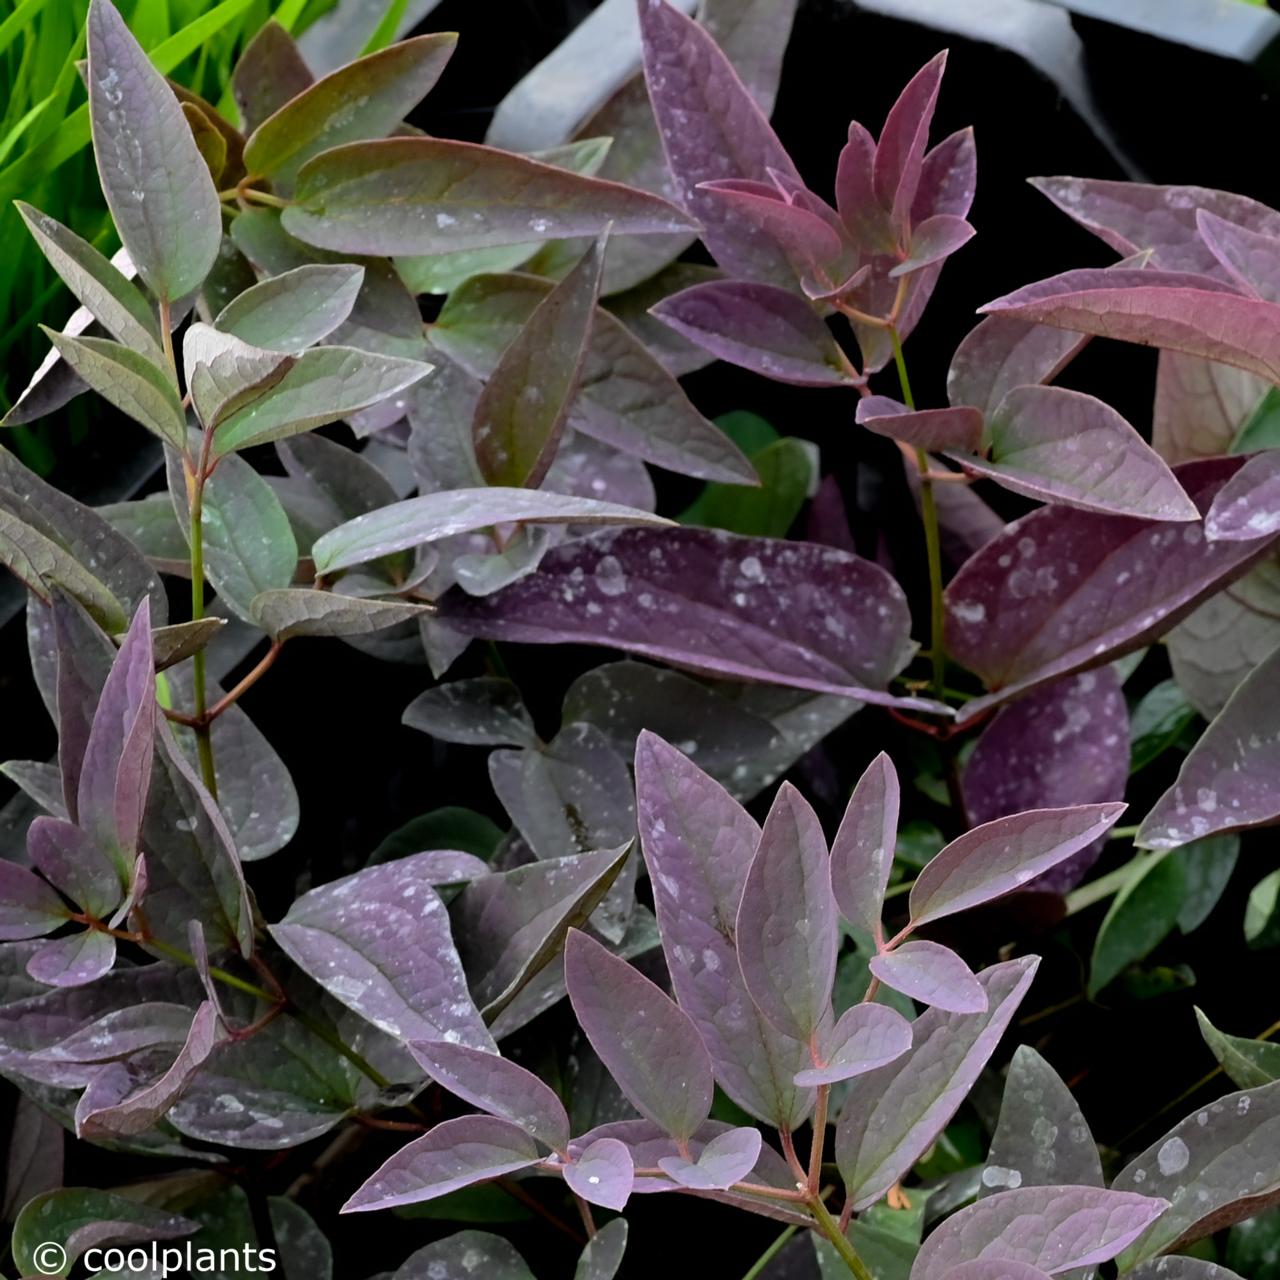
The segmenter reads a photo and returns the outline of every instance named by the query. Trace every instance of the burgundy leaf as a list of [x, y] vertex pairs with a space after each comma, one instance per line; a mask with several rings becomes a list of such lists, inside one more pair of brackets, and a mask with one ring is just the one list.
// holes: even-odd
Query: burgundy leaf
[[910, 940], [891, 951], [879, 953], [869, 960], [871, 974], [886, 985], [922, 1003], [955, 1013], [982, 1013], [987, 1009], [987, 994], [962, 958], [949, 948], [928, 940]]
[[70, 912], [55, 891], [43, 880], [25, 867], [0, 857], [0, 941], [12, 941], [43, 937], [68, 921]]
[[571, 930], [565, 945], [566, 984], [574, 1011], [595, 1051], [629, 1100], [642, 1114], [667, 1130], [678, 1141], [686, 1141], [709, 1116], [714, 1084], [712, 1064], [694, 1023], [670, 998], [632, 966], [580, 931]]
[[872, 762], [856, 784], [831, 849], [831, 879], [834, 895], [841, 913], [850, 924], [877, 939], [881, 936], [881, 914], [885, 891], [892, 868], [897, 832], [900, 796], [899, 782], [891, 759], [882, 751]]
[[806, 1044], [813, 1040], [824, 1019], [829, 1018], [839, 933], [826, 840], [816, 814], [796, 789], [784, 781], [769, 812], [744, 885], [735, 927], [739, 961], [747, 989], [758, 1008], [780, 1032]]
[[[740, 179], [730, 179], [701, 183], [699, 189], [725, 205], [737, 224], [757, 227], [777, 244], [799, 275], [840, 281], [856, 263], [839, 263], [845, 246], [838, 231], [806, 201], [790, 198], [772, 176], [769, 182]], [[800, 186], [797, 191], [811, 196]]]
[[485, 1111], [516, 1123], [553, 1150], [563, 1152], [570, 1138], [569, 1119], [557, 1095], [534, 1074], [495, 1053], [448, 1040], [410, 1041], [409, 1048], [415, 1058], [442, 1087]]
[[948, 454], [967, 469], [1013, 491], [1041, 501], [1156, 520], [1185, 521], [1198, 519], [1198, 508], [1183, 491], [1167, 465], [1116, 411], [1092, 396], [1059, 387], [1025, 386], [1011, 389], [986, 423], [991, 460]]
[[629, 1147], [617, 1139], [605, 1137], [594, 1141], [563, 1167], [564, 1177], [570, 1189], [586, 1201], [619, 1212], [624, 1208], [632, 1192], [635, 1180], [634, 1165]]
[[1242, 682], [1185, 758], [1176, 780], [1146, 816], [1134, 842], [1145, 848], [1174, 848], [1209, 835], [1273, 823], [1280, 818], [1280, 649], [1276, 650]]
[[1248, 541], [1280, 531], [1280, 450], [1269, 450], [1251, 458], [1223, 487], [1216, 496], [1205, 520], [1205, 536], [1211, 541]]
[[39, 816], [32, 822], [27, 835], [28, 855], [33, 866], [82, 910], [101, 920], [106, 920], [120, 903], [124, 893], [119, 874], [110, 860], [87, 833], [69, 822], [51, 817]]
[[1084, 1186], [1034, 1187], [1003, 1192], [960, 1210], [942, 1223], [925, 1241], [912, 1268], [911, 1280], [944, 1280], [958, 1264], [980, 1260], [1019, 1262], [1056, 1274], [1112, 1260], [1170, 1206], [1166, 1200], [1124, 1192]]
[[1197, 227], [1201, 237], [1227, 274], [1247, 292], [1265, 301], [1280, 302], [1280, 236], [1260, 232], [1222, 218], [1207, 209], [1198, 209], [1196, 215]]
[[900, 232], [907, 225], [922, 178], [922, 170], [930, 127], [948, 54], [944, 51], [937, 55], [918, 72], [904, 89], [887, 116], [876, 149], [873, 170], [874, 191], [881, 205], [892, 212], [893, 226]]
[[81, 986], [95, 981], [111, 970], [115, 960], [116, 944], [114, 937], [100, 930], [87, 929], [46, 943], [31, 957], [27, 965], [27, 973], [37, 981], [60, 987]]
[[1016, 388], [1050, 383], [1089, 341], [1087, 337], [1049, 326], [1035, 324], [1002, 315], [991, 315], [984, 318], [962, 341], [953, 355], [947, 378], [948, 398], [953, 405], [971, 405], [985, 413], [993, 412], [1008, 392]]
[[861, 250], [883, 254], [892, 253], [897, 249], [897, 237], [887, 209], [875, 194], [874, 179], [876, 143], [864, 126], [855, 121], [849, 124], [846, 143], [839, 156], [835, 186], [837, 204], [842, 221]]
[[[1002, 708], [984, 729], [964, 769], [962, 784], [966, 809], [972, 822], [984, 823], [1022, 811], [1122, 800], [1125, 792], [1130, 764], [1129, 716], [1119, 677], [1111, 666], [1103, 666], [1046, 685]], [[1106, 838], [1096, 841], [1030, 884], [1032, 888], [1063, 892], [1075, 886], [1102, 851]]]
[[472, 1115], [443, 1122], [393, 1155], [344, 1204], [340, 1212], [349, 1213], [414, 1204], [433, 1199], [477, 1182], [499, 1177], [533, 1165], [540, 1158], [534, 1139], [518, 1126], [492, 1116]]
[[840, 350], [825, 322], [808, 303], [791, 291], [767, 284], [724, 280], [696, 285], [665, 298], [649, 310], [651, 314], [717, 357], [775, 380], [805, 386], [850, 386], [850, 378]]
[[721, 785], [655, 734], [643, 730], [637, 740], [635, 762], [638, 820], [644, 857], [648, 867], [665, 958], [677, 1000], [694, 1021], [711, 1056], [718, 1081], [731, 1098], [755, 1117], [790, 1131], [802, 1122], [812, 1103], [812, 1094], [794, 1087], [792, 1077], [810, 1062], [806, 1047], [779, 1033], [759, 1014], [743, 982], [733, 939], [743, 887], [761, 833], [755, 822]]
[[910, 891], [912, 927], [976, 906], [1022, 887], [1099, 838], [1116, 822], [1126, 808], [1122, 802], [1020, 812], [979, 826], [952, 841], [926, 865]]
[[[1000, 693], [965, 705], [964, 719], [1016, 694], [1139, 648], [1166, 632], [1204, 600], [1241, 575], [1270, 550], [1269, 536], [1246, 543], [1206, 543], [1198, 523], [1177, 527], [1125, 517], [1048, 506], [1014, 523], [965, 564], [947, 588], [947, 651]], [[1202, 512], [1207, 511], [1218, 490], [1243, 465], [1240, 459], [1215, 459], [1176, 467], [1174, 475]]]
[[910, 252], [907, 257], [889, 272], [890, 278], [896, 279], [943, 261], [970, 240], [975, 233], [974, 227], [963, 218], [947, 214], [938, 214], [926, 219], [912, 229]]
[[881, 690], [910, 655], [909, 618], [901, 591], [883, 570], [850, 554], [810, 544], [740, 537], [718, 531], [683, 528], [651, 532], [638, 530], [580, 540], [550, 551], [535, 574], [483, 600], [451, 595], [440, 601], [440, 617], [456, 629], [475, 636], [527, 643], [595, 643], [661, 659], [701, 673], [840, 694], [878, 704], [935, 708], [928, 700], [896, 697]]
[[912, 1026], [899, 1012], [884, 1005], [865, 1002], [850, 1006], [833, 1026], [820, 1032], [820, 1064], [796, 1073], [795, 1083], [808, 1087], [839, 1082], [881, 1067], [900, 1057], [910, 1049], [912, 1041]]
[[913, 1047], [897, 1060], [853, 1080], [837, 1129], [836, 1159], [856, 1209], [864, 1209], [879, 1200], [907, 1172], [939, 1136], [991, 1056], [1033, 979], [1038, 960], [1030, 957], [993, 966], [977, 976], [988, 996], [989, 1009], [983, 1014], [951, 1014], [931, 1007], [912, 1024]]
[[976, 409], [964, 406], [916, 411], [888, 397], [876, 395], [861, 399], [856, 410], [856, 421], [870, 430], [896, 440], [913, 448], [929, 451], [956, 449], [974, 452], [980, 447], [983, 431], [983, 414]]
[[727, 1190], [750, 1174], [759, 1160], [762, 1144], [761, 1135], [756, 1128], [745, 1127], [730, 1130], [712, 1139], [693, 1162], [678, 1156], [661, 1158], [657, 1165], [675, 1182], [694, 1190]]
[[795, 279], [786, 258], [769, 236], [735, 216], [722, 201], [701, 187], [704, 183], [720, 179], [767, 180], [770, 168], [799, 180], [797, 171], [767, 119], [712, 36], [699, 25], [662, 0], [644, 0], [639, 6], [645, 73], [654, 114], [680, 203], [702, 224], [702, 236], [715, 260], [733, 276], [787, 286]]

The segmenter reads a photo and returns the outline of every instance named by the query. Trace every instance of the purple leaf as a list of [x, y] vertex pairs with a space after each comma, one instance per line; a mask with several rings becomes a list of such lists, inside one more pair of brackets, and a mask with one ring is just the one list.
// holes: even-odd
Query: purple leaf
[[495, 1117], [476, 1115], [445, 1121], [394, 1154], [341, 1206], [343, 1214], [421, 1203], [455, 1190], [529, 1167], [540, 1159], [534, 1139], [518, 1126]]
[[314, 78], [296, 44], [288, 32], [275, 20], [269, 20], [246, 45], [233, 70], [231, 88], [245, 130], [251, 132], [263, 121], [313, 83]]
[[978, 410], [963, 406], [949, 408], [914, 411], [899, 402], [884, 396], [871, 396], [860, 400], [856, 412], [856, 421], [876, 433], [896, 440], [913, 448], [935, 451], [946, 449], [959, 449], [975, 453], [980, 446], [983, 432], [983, 414]]
[[831, 849], [831, 880], [833, 892], [841, 913], [854, 927], [878, 939], [881, 935], [881, 914], [884, 896], [892, 866], [897, 833], [900, 793], [898, 778], [891, 759], [882, 751], [869, 766], [855, 786]]
[[1128, 1280], [1243, 1280], [1237, 1274], [1220, 1265], [1185, 1255], [1165, 1255], [1145, 1263], [1126, 1273]]
[[614, 1280], [621, 1265], [627, 1242], [628, 1224], [624, 1218], [616, 1218], [601, 1229], [589, 1240], [580, 1257], [573, 1280]]
[[835, 193], [841, 219], [861, 250], [882, 254], [894, 253], [897, 248], [897, 236], [886, 208], [877, 197], [874, 186], [876, 143], [864, 126], [855, 121], [848, 126], [847, 141], [839, 156], [835, 184]]
[[676, 999], [694, 1022], [712, 1058], [717, 1079], [731, 1098], [755, 1117], [790, 1131], [800, 1125], [812, 1104], [812, 1094], [794, 1087], [791, 1077], [810, 1062], [806, 1047], [780, 1034], [759, 1014], [744, 985], [732, 937], [744, 884], [760, 836], [758, 825], [723, 788], [657, 735], [643, 731], [637, 741], [635, 763], [638, 817], [643, 853], [649, 871], [665, 957]]
[[909, 619], [901, 590], [883, 570], [850, 554], [810, 544], [741, 537], [710, 530], [683, 528], [658, 531], [634, 530], [583, 539], [549, 552], [536, 573], [484, 600], [451, 595], [440, 602], [441, 617], [456, 629], [475, 636], [527, 643], [594, 643], [662, 659], [701, 673], [840, 694], [879, 704], [933, 708], [926, 700], [896, 697], [880, 690], [910, 656]]
[[[28, 869], [4, 858], [0, 858], [0, 941], [12, 941], [43, 937], [68, 921], [70, 912], [55, 891], [43, 880]], [[52, 819], [36, 819], [47, 823]]]
[[1280, 1081], [1255, 1089], [1229, 1094], [1186, 1117], [1125, 1167], [1114, 1179], [1114, 1189], [1167, 1197], [1174, 1205], [1117, 1259], [1122, 1273], [1156, 1255], [1177, 1251], [1228, 1226], [1261, 1213], [1280, 1198], [1280, 1174], [1273, 1155], [1280, 1126]]
[[563, 1152], [570, 1138], [569, 1119], [558, 1096], [534, 1074], [493, 1052], [446, 1040], [410, 1041], [409, 1048], [415, 1058], [437, 1083], [449, 1091], [485, 1111], [516, 1123], [554, 1151]]
[[[950, 654], [1000, 693], [965, 705], [966, 719], [996, 702], [1086, 667], [1098, 665], [1151, 642], [1268, 553], [1270, 537], [1247, 543], [1206, 544], [1197, 523], [1178, 528], [1131, 518], [1049, 506], [1015, 522], [968, 561], [947, 587], [947, 643]], [[1207, 510], [1218, 490], [1242, 466], [1239, 459], [1221, 459], [1185, 464], [1174, 471], [1177, 479], [1202, 512]]]
[[787, 286], [795, 279], [786, 258], [769, 236], [734, 215], [723, 202], [703, 188], [702, 183], [723, 179], [767, 180], [770, 168], [798, 180], [797, 171], [766, 118], [711, 35], [663, 0], [640, 0], [639, 9], [646, 79], [653, 110], [680, 204], [702, 224], [702, 236], [714, 259], [734, 277]]
[[565, 945], [565, 976], [571, 1004], [588, 1040], [626, 1096], [640, 1113], [666, 1129], [678, 1141], [686, 1141], [709, 1116], [714, 1086], [712, 1064], [694, 1023], [670, 998], [634, 968], [585, 934], [571, 929]]
[[1243, 370], [1171, 351], [1159, 352], [1152, 429], [1152, 446], [1171, 464], [1229, 453], [1238, 432], [1267, 393], [1269, 382]]
[[745, 1127], [733, 1129], [714, 1138], [703, 1149], [695, 1162], [679, 1156], [661, 1158], [657, 1165], [675, 1182], [694, 1190], [727, 1190], [750, 1174], [759, 1159], [762, 1143], [761, 1135], [756, 1128]]
[[899, 233], [907, 226], [922, 178], [922, 170], [930, 126], [947, 58], [946, 51], [938, 54], [917, 73], [904, 89], [887, 116], [876, 149], [873, 170], [873, 188], [881, 205], [892, 212], [892, 224]]
[[661, 300], [649, 313], [717, 357], [775, 380], [802, 386], [848, 386], [851, 381], [839, 347], [820, 315], [794, 292], [768, 284], [722, 280], [696, 285]]
[[101, 920], [106, 920], [120, 903], [124, 893], [120, 877], [113, 864], [87, 833], [69, 822], [51, 817], [39, 816], [32, 822], [27, 834], [27, 850], [31, 863], [50, 882], [82, 910]]
[[1226, 483], [1216, 496], [1205, 520], [1205, 535], [1211, 541], [1248, 541], [1280, 531], [1280, 450], [1272, 449], [1254, 456]]
[[965, 910], [1020, 888], [1100, 837], [1115, 823], [1127, 807], [1121, 802], [1029, 811], [1001, 818], [974, 828], [950, 843], [925, 866], [910, 892], [910, 907], [913, 927]]
[[988, 996], [989, 1009], [983, 1014], [950, 1014], [931, 1007], [912, 1024], [913, 1045], [905, 1056], [853, 1080], [837, 1128], [836, 1159], [856, 1210], [875, 1203], [906, 1174], [941, 1133], [990, 1058], [1033, 979], [1038, 960], [1032, 956], [990, 967], [977, 976]]
[[1034, 324], [1001, 315], [992, 315], [984, 318], [961, 342], [952, 358], [947, 381], [948, 398], [953, 405], [971, 405], [985, 413], [993, 412], [1008, 392], [1018, 387], [1050, 383], [1088, 342], [1088, 337], [1047, 326]]
[[63, 795], [68, 815], [74, 821], [77, 815], [76, 804], [85, 752], [100, 695], [116, 655], [111, 642], [78, 601], [62, 591], [55, 591], [48, 616], [51, 620], [56, 660], [56, 675], [52, 713], [56, 716], [58, 731], [58, 761], [62, 776]]
[[60, 987], [81, 986], [95, 981], [113, 968], [116, 954], [116, 943], [114, 937], [100, 930], [87, 929], [46, 943], [31, 958], [27, 965], [27, 973], [37, 981]]
[[971, 239], [975, 233], [974, 227], [963, 218], [947, 214], [938, 214], [923, 221], [913, 228], [909, 255], [889, 272], [890, 278], [896, 279], [942, 262]]
[[1280, 302], [1280, 237], [1260, 232], [1222, 218], [1207, 209], [1199, 209], [1196, 213], [1197, 227], [1201, 237], [1228, 276], [1246, 292], [1267, 302]]
[[156, 716], [155, 681], [149, 601], [140, 604], [102, 690], [82, 761], [76, 808], [80, 825], [113, 860], [123, 882], [127, 883], [138, 844], [150, 784]]
[[588, 1202], [616, 1211], [622, 1211], [630, 1197], [635, 1179], [634, 1166], [630, 1150], [622, 1142], [612, 1138], [599, 1138], [564, 1166], [564, 1178], [570, 1190]]
[[807, 281], [821, 281], [824, 286], [845, 279], [855, 265], [836, 227], [840, 225], [833, 217], [830, 221], [814, 208], [815, 197], [801, 186], [792, 187], [776, 179], [771, 172], [769, 181], [730, 179], [701, 183], [699, 189], [724, 204], [739, 225], [755, 226], [776, 242], [799, 277]]
[[1280, 681], [1280, 649], [1275, 650], [1240, 685], [1185, 758], [1174, 784], [1161, 796], [1143, 822], [1134, 842], [1142, 848], [1172, 849], [1209, 835], [1271, 824], [1280, 818]]
[[[474, 1230], [468, 1230], [455, 1233], [415, 1251], [394, 1273], [393, 1280], [473, 1280], [476, 1275], [486, 1280], [533, 1280], [532, 1274], [514, 1247], [502, 1237]], [[384, 1280], [393, 1279], [384, 1273]]]
[[130, 1057], [145, 1050], [163, 1047], [178, 1047], [185, 1041], [192, 1024], [192, 1010], [185, 1005], [162, 1001], [145, 1001], [112, 1011], [73, 1032], [65, 1038], [38, 1052], [38, 1058], [59, 1062], [80, 1063], [101, 1063]]
[[836, 1083], [884, 1066], [900, 1057], [910, 1049], [912, 1041], [912, 1025], [895, 1010], [880, 1004], [867, 1002], [853, 1005], [843, 1013], [833, 1027], [822, 1032], [819, 1056], [822, 1065], [808, 1068], [795, 1074], [795, 1083], [808, 1087]]
[[675, 233], [696, 229], [696, 221], [659, 197], [615, 183], [586, 177], [526, 157], [471, 143], [424, 137], [406, 137], [338, 146], [313, 157], [299, 172], [294, 202], [280, 218], [285, 230], [308, 244], [337, 252], [377, 256], [431, 254], [598, 234], [612, 221], [614, 234]]
[[1156, 520], [1184, 521], [1199, 519], [1198, 509], [1183, 491], [1166, 464], [1116, 411], [1092, 396], [1059, 387], [1025, 386], [1010, 390], [986, 423], [991, 461], [950, 454], [960, 465], [1013, 491], [1041, 501]]
[[444, 904], [431, 885], [429, 852], [375, 866], [308, 892], [294, 902], [284, 919], [269, 930], [288, 956], [337, 999], [388, 1034], [404, 1040], [435, 1040], [444, 1037], [482, 1050], [494, 1048], [492, 1040], [468, 994], [466, 976], [454, 945]]
[[513, 342], [507, 347], [481, 393], [474, 412], [473, 429], [477, 461], [488, 484], [538, 488], [550, 468], [565, 428], [571, 405], [578, 393], [599, 293], [604, 251], [604, 239], [596, 243], [566, 277], [540, 302]]
[[1170, 1206], [1166, 1200], [1130, 1193], [1083, 1186], [1030, 1187], [1003, 1192], [960, 1210], [942, 1223], [924, 1242], [912, 1268], [911, 1280], [944, 1280], [958, 1264], [980, 1260], [1021, 1262], [1053, 1274], [1098, 1264], [1114, 1258]]
[[456, 934], [473, 993], [486, 1018], [493, 1020], [560, 951], [569, 929], [585, 923], [619, 875], [629, 852], [630, 846], [535, 862], [504, 873], [481, 877], [467, 886], [454, 905]]
[[869, 968], [873, 976], [888, 986], [922, 1003], [955, 1013], [981, 1013], [987, 1010], [987, 994], [962, 958], [949, 948], [928, 940], [909, 940], [893, 950], [875, 955], [869, 960]]
[[591, 524], [610, 523], [666, 525], [667, 521], [648, 512], [544, 491], [492, 486], [473, 489], [457, 489], [408, 499], [356, 518], [320, 537], [312, 547], [317, 574], [328, 574], [408, 548], [500, 524], [513, 523]]
[[830, 1017], [830, 1003], [839, 939], [836, 905], [831, 886], [831, 867], [821, 824], [810, 806], [792, 785], [784, 781], [770, 809], [744, 885], [735, 927], [739, 961], [747, 989], [758, 1008], [781, 1033], [807, 1044], [813, 1041], [823, 1020]]
[[426, 691], [409, 704], [402, 716], [402, 723], [444, 741], [469, 745], [514, 746], [518, 747], [535, 746], [538, 740], [532, 720], [516, 686], [511, 681], [495, 677], [474, 677], [436, 686]]
[[1099, 1153], [1086, 1121], [1069, 1090], [1054, 1070], [1033, 1048], [1023, 1044], [1016, 1049], [1009, 1068], [998, 1121], [981, 1177], [980, 1199], [1000, 1190], [1036, 1186], [1056, 1187], [1069, 1184], [1103, 1187], [1104, 1181]]
[[947, 1280], [1049, 1280], [1048, 1274], [1038, 1268], [1022, 1262], [1007, 1260], [983, 1259], [964, 1263], [946, 1270]]
[[[1122, 800], [1126, 788], [1130, 764], [1129, 713], [1117, 673], [1108, 665], [1050, 683], [1000, 709], [983, 731], [965, 767], [961, 784], [970, 821], [984, 823], [1022, 811]], [[1032, 883], [1031, 887], [1063, 893], [1077, 883], [1102, 850], [1105, 840], [1100, 839]]]
[[5, 1175], [0, 1182], [4, 1194], [0, 1195], [0, 1218], [12, 1222], [29, 1200], [62, 1186], [64, 1159], [64, 1133], [61, 1126], [25, 1095], [20, 1094], [15, 1104], [8, 1141]]

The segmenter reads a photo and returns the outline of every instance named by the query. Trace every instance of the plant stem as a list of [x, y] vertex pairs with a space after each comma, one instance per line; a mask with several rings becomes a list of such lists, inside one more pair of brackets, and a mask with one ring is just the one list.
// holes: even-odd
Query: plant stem
[[838, 1224], [832, 1217], [819, 1195], [814, 1195], [808, 1202], [809, 1209], [822, 1233], [835, 1248], [851, 1274], [859, 1280], [874, 1280], [872, 1274], [863, 1262]]
[[[931, 655], [934, 694], [941, 700], [945, 694], [946, 654], [945, 649], [945, 618], [941, 548], [938, 514], [928, 457], [922, 448], [917, 448], [915, 453], [920, 485], [922, 519], [924, 526], [930, 586], [931, 614]], [[916, 408], [900, 337], [896, 326], [890, 326], [889, 332], [904, 403], [912, 410]]]
[[1116, 894], [1148, 866], [1168, 855], [1168, 850], [1141, 852], [1115, 870], [1073, 891], [1066, 896], [1066, 915], [1071, 916]]
[[799, 1229], [797, 1225], [787, 1226], [744, 1275], [741, 1280], [756, 1280], [768, 1265], [786, 1245]]
[[[190, 476], [189, 511], [189, 542], [191, 566], [191, 612], [193, 621], [204, 618], [203, 498], [213, 434], [207, 430], [203, 434], [200, 455], [194, 471]], [[202, 778], [212, 797], [217, 800], [217, 783], [207, 704], [205, 652], [201, 648], [192, 657], [195, 733]]]
[[815, 1106], [812, 1123], [812, 1142], [807, 1183], [810, 1194], [816, 1194], [819, 1188], [826, 1133], [830, 1089], [830, 1085], [819, 1085], [816, 1091]]

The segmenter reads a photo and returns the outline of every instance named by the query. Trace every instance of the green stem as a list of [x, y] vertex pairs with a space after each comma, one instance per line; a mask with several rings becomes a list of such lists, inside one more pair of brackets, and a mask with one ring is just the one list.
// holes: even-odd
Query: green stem
[[873, 1276], [827, 1209], [820, 1196], [815, 1195], [807, 1203], [809, 1209], [822, 1233], [834, 1247], [851, 1274], [859, 1280], [874, 1280]]
[[[938, 513], [928, 458], [924, 450], [918, 447], [916, 454], [921, 496], [921, 509], [926, 541], [931, 605], [931, 655], [934, 695], [941, 699], [945, 696], [946, 680], [945, 619], [941, 546]], [[913, 411], [916, 406], [909, 379], [901, 341], [896, 327], [890, 327], [889, 331], [904, 403]]]
[[1118, 893], [1147, 867], [1166, 856], [1169, 850], [1140, 853], [1119, 868], [1069, 893], [1066, 898], [1066, 916], [1074, 915]]
[[[203, 547], [203, 500], [212, 436], [211, 432], [205, 430], [200, 455], [192, 479], [189, 506], [189, 535], [191, 570], [191, 613], [193, 621], [204, 618], [204, 595], [205, 577]], [[207, 698], [205, 652], [201, 648], [192, 657], [194, 696], [195, 735], [202, 778], [212, 797], [216, 800], [218, 795], [216, 774], [211, 735], [211, 725], [207, 719]]]
[[781, 1251], [800, 1228], [794, 1224], [785, 1228], [742, 1278], [742, 1280], [757, 1280], [767, 1266]]

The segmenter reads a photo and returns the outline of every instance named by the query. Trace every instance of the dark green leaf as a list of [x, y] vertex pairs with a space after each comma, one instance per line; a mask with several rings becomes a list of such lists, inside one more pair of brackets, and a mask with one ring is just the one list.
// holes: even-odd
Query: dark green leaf
[[1145, 958], [1176, 926], [1186, 891], [1186, 878], [1183, 864], [1175, 858], [1157, 855], [1143, 857], [1134, 867], [1133, 875], [1117, 895], [1100, 928], [1095, 942], [1091, 961], [1088, 994], [1093, 998], [1130, 965]]

